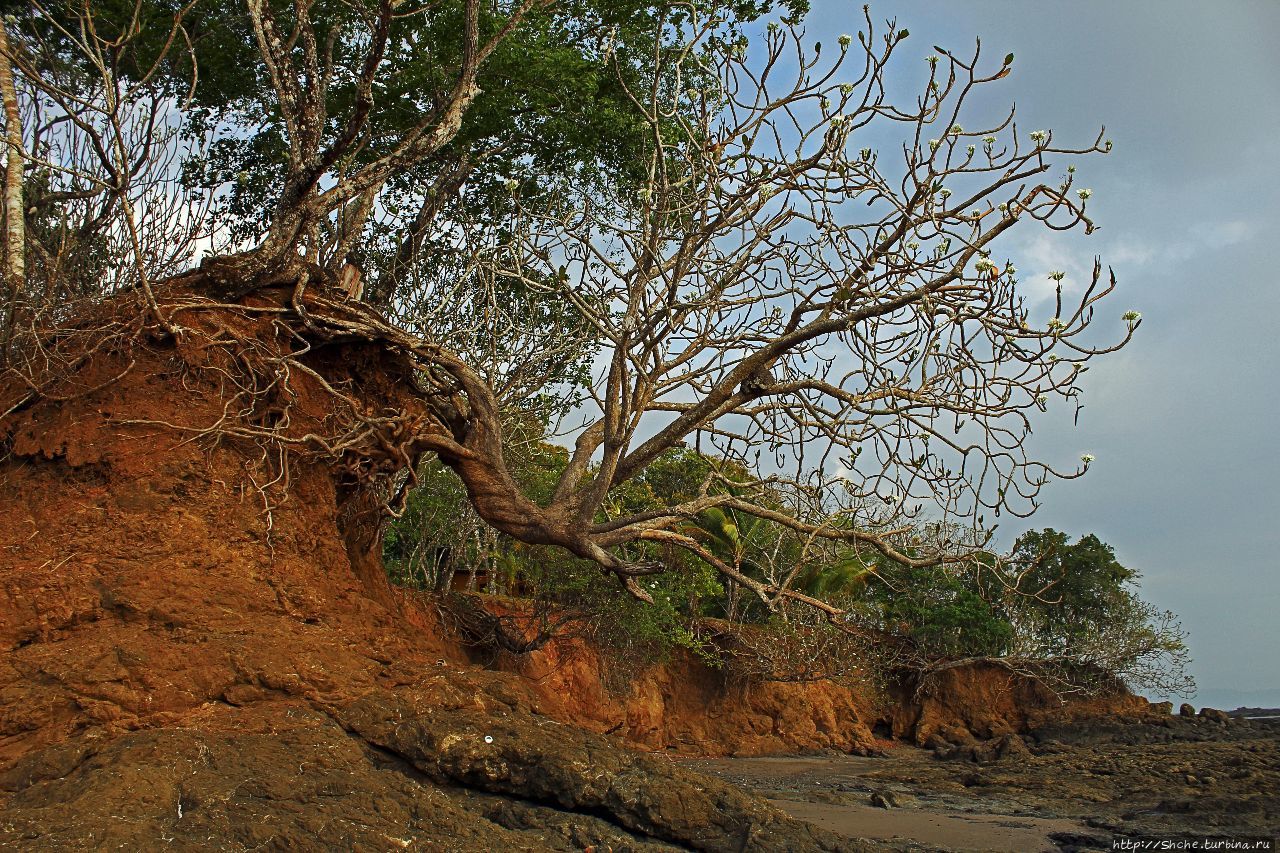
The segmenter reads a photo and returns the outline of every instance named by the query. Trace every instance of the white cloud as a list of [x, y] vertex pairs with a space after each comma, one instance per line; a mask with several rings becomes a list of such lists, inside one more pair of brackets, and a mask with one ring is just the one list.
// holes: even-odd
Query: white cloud
[[1049, 277], [1050, 272], [1060, 271], [1067, 275], [1062, 283], [1064, 293], [1082, 289], [1092, 275], [1092, 257], [1070, 249], [1060, 235], [1042, 233], [1033, 237], [1016, 251], [1016, 255], [1022, 294], [1026, 297], [1028, 307], [1034, 309], [1041, 303], [1054, 297], [1056, 285]]
[[1261, 225], [1255, 221], [1237, 219], [1203, 225], [1196, 229], [1200, 242], [1211, 248], [1222, 248], [1232, 246], [1249, 241], [1262, 231]]

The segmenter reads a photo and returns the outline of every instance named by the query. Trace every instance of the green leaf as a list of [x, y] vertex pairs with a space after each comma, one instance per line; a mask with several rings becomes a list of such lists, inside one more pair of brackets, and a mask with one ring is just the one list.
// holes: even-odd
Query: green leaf
[[1007, 66], [1011, 65], [1014, 59], [1014, 54], [1010, 53], [1006, 55], [1006, 56], [1002, 65]]

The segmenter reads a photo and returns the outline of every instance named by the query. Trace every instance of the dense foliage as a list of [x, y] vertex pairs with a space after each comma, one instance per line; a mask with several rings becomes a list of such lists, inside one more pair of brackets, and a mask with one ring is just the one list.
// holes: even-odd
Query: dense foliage
[[[646, 581], [655, 603], [648, 607], [615, 587], [598, 584], [599, 567], [554, 548], [524, 545], [487, 529], [469, 510], [462, 490], [440, 465], [429, 465], [405, 515], [391, 526], [386, 542], [387, 566], [396, 582], [443, 591], [450, 589], [521, 597], [569, 611], [591, 628], [593, 637], [631, 665], [662, 659], [675, 647], [690, 648], [712, 663], [828, 677], [835, 667], [800, 657], [832, 653], [834, 643], [820, 638], [833, 630], [883, 638], [883, 650], [901, 664], [923, 667], [962, 658], [997, 658], [1066, 690], [1090, 689], [1118, 676], [1132, 687], [1186, 694], [1195, 689], [1186, 673], [1185, 637], [1172, 614], [1157, 611], [1138, 597], [1138, 573], [1118, 562], [1112, 548], [1090, 533], [1072, 542], [1067, 534], [1050, 529], [1025, 532], [1006, 556], [984, 552], [951, 566], [912, 566], [848, 549], [824, 552], [819, 560], [805, 555], [803, 544], [772, 522], [713, 508], [689, 519], [686, 526], [710, 552], [755, 579], [765, 580], [782, 565], [800, 569], [795, 588], [847, 606], [848, 615], [839, 627], [798, 617], [796, 609], [774, 614], [696, 557], [675, 548], [645, 555], [667, 560], [668, 570]], [[749, 481], [749, 472], [683, 447], [666, 453], [621, 493], [611, 511], [631, 513], [687, 501], [702, 489], [711, 471], [731, 468], [734, 480]], [[569, 455], [564, 449], [532, 437], [513, 451], [522, 483], [535, 495], [548, 498]], [[875, 643], [857, 645], [865, 668]], [[735, 634], [731, 651], [723, 638]], [[755, 664], [745, 662], [747, 644]]]

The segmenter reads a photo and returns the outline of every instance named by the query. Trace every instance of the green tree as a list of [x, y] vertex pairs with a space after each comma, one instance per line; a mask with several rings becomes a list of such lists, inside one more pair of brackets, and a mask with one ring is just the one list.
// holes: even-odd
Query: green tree
[[1047, 528], [1041, 531], [1029, 531], [1016, 541], [1010, 560], [1020, 569], [1018, 611], [1043, 648], [1052, 653], [1063, 653], [1079, 645], [1081, 640], [1095, 634], [1131, 597], [1130, 587], [1139, 578], [1137, 573], [1119, 563], [1111, 547], [1089, 533], [1072, 544], [1067, 534]]
[[881, 560], [875, 575], [868, 584], [864, 601], [875, 615], [879, 627], [916, 642], [927, 657], [1001, 656], [1008, 653], [1014, 630], [1000, 599], [993, 600], [981, 580], [983, 570], [969, 566], [958, 570], [933, 567], [913, 567], [888, 564]]
[[1057, 664], [1067, 680], [1083, 682], [1103, 676], [1120, 678], [1131, 686], [1167, 694], [1192, 695], [1195, 681], [1185, 672], [1190, 658], [1185, 642], [1186, 634], [1173, 613], [1159, 610], [1141, 599], [1136, 586], [1141, 574], [1119, 563], [1112, 548], [1090, 533], [1071, 543], [1067, 534], [1049, 528], [1024, 534], [1015, 544], [1006, 568], [1008, 589], [1004, 601], [1014, 627], [1013, 655]]

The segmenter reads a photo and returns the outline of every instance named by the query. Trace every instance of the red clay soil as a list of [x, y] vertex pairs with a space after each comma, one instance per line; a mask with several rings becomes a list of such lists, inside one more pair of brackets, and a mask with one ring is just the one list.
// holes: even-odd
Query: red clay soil
[[726, 684], [723, 674], [687, 654], [676, 654], [670, 662], [649, 667], [633, 675], [623, 691], [612, 690], [603, 675], [609, 664], [583, 639], [550, 642], [546, 648], [504, 662], [528, 681], [549, 715], [597, 731], [608, 731], [637, 748], [695, 755], [754, 755], [811, 753], [830, 750], [864, 755], [876, 748], [871, 728], [876, 719], [866, 696], [844, 684], [825, 681], [806, 683], [763, 682], [748, 685]]
[[[543, 701], [520, 677], [470, 668], [430, 615], [368, 576], [370, 544], [339, 505], [351, 472], [297, 453], [288, 455], [288, 490], [260, 487], [279, 474], [278, 461], [250, 440], [202, 440], [193, 432], [220, 419], [245, 375], [219, 339], [227, 329], [260, 348], [264, 359], [297, 342], [266, 314], [217, 311], [170, 315], [193, 331], [177, 342], [150, 329], [100, 348], [65, 379], [23, 403], [29, 389], [11, 378], [0, 391], [0, 435], [0, 645], [0, 845], [4, 849], [244, 849], [265, 847], [314, 849], [579, 850], [595, 844], [618, 850], [861, 850], [791, 818], [759, 799], [533, 712]], [[414, 412], [402, 362], [375, 346], [357, 342], [320, 345], [304, 357], [315, 374], [295, 373], [289, 408], [291, 435], [324, 428], [334, 413], [317, 377], [359, 396], [370, 411]], [[280, 415], [255, 410], [230, 422], [243, 425]], [[264, 308], [279, 306], [286, 292], [251, 297]], [[131, 306], [118, 305], [126, 326]]]
[[1041, 682], [1013, 672], [993, 662], [976, 662], [933, 671], [922, 690], [913, 678], [890, 688], [889, 701], [884, 704], [882, 714], [893, 737], [923, 745], [940, 738], [954, 744], [976, 739], [987, 740], [1027, 732], [1050, 725], [1064, 725], [1075, 721], [1116, 717], [1156, 717], [1147, 701], [1122, 689], [1092, 697], [1074, 697], [1066, 702]]
[[[940, 669], [930, 675], [923, 690], [915, 673], [903, 673], [882, 692], [854, 681], [774, 682], [735, 682], [689, 653], [677, 652], [670, 661], [638, 670], [620, 691], [601, 652], [579, 635], [553, 640], [539, 650], [520, 655], [480, 655], [494, 660], [494, 667], [520, 674], [540, 699], [539, 709], [551, 716], [594, 731], [607, 732], [638, 748], [701, 756], [750, 756], [836, 752], [864, 755], [880, 751], [886, 737], [922, 746], [940, 738], [951, 744], [994, 739], [1079, 720], [1152, 716], [1148, 702], [1123, 690], [1091, 697], [1063, 698], [1039, 682], [990, 662], [974, 661]], [[513, 614], [512, 601], [489, 600], [490, 611]]]
[[[263, 486], [280, 475], [279, 460], [250, 440], [201, 438], [194, 432], [223, 418], [238, 376], [234, 352], [218, 343], [221, 328], [253, 341], [267, 356], [295, 343], [268, 314], [182, 313], [178, 321], [202, 332], [175, 340], [151, 328], [102, 348], [61, 382], [0, 419], [0, 737], [0, 848], [246, 849], [262, 845], [363, 849], [422, 847], [450, 850], [581, 850], [594, 843], [625, 849], [770, 850], [863, 849], [796, 821], [729, 786], [619, 748], [616, 740], [552, 721], [615, 733], [637, 747], [707, 753], [866, 749], [872, 742], [865, 702], [835, 685], [772, 686], [732, 695], [692, 663], [643, 675], [625, 700], [604, 694], [599, 660], [583, 649], [534, 653], [517, 675], [480, 670], [441, 628], [434, 613], [386, 586], [375, 557], [377, 541], [361, 534], [341, 505], [351, 471], [301, 454], [287, 454], [287, 489]], [[349, 341], [316, 346], [292, 380], [291, 435], [322, 428], [334, 416], [318, 377], [358, 395], [370, 410], [421, 411], [404, 380], [407, 365], [377, 346]], [[11, 378], [0, 383], [0, 413], [24, 399], [29, 388]], [[930, 720], [965, 716], [949, 699], [923, 712]], [[275, 290], [249, 298], [254, 305], [279, 307], [287, 294]], [[263, 423], [274, 414], [254, 408], [236, 423]]]

